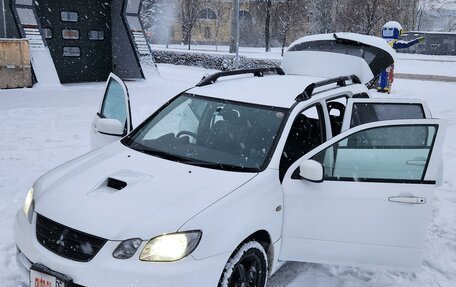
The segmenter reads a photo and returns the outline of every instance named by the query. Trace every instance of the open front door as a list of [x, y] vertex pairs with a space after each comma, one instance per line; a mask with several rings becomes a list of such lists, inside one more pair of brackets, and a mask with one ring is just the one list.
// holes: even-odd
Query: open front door
[[[397, 270], [416, 270], [421, 266], [424, 241], [431, 214], [434, 190], [441, 172], [441, 156], [445, 127], [440, 120], [430, 119], [374, 122], [356, 127], [341, 134], [315, 149], [293, 164], [287, 172], [283, 181], [284, 197], [284, 216], [282, 244], [280, 260], [300, 261], [358, 266], [365, 265]], [[317, 167], [307, 172], [314, 181], [303, 179], [306, 166]], [[321, 182], [314, 177], [319, 173], [323, 176]]]
[[91, 145], [92, 149], [101, 147], [118, 140], [129, 133], [132, 129], [129, 96], [127, 88], [123, 81], [115, 75], [111, 73], [108, 78], [104, 96], [99, 109], [92, 123], [91, 132]]
[[432, 115], [427, 105], [423, 100], [417, 99], [402, 99], [368, 98], [348, 98], [342, 125], [342, 132], [359, 125], [378, 121], [410, 119], [419, 119], [432, 118]]

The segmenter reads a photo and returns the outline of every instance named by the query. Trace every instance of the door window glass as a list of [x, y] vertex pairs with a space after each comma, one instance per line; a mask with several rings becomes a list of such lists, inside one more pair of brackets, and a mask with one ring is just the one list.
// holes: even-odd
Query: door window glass
[[122, 85], [115, 80], [111, 79], [108, 86], [103, 103], [102, 108], [101, 114], [104, 118], [113, 119], [119, 120], [122, 124], [126, 124], [127, 120], [127, 115], [126, 96], [123, 89]]
[[389, 120], [410, 119], [421, 119], [425, 118], [424, 112], [421, 104], [413, 104], [391, 103], [354, 103], [353, 107], [350, 125], [351, 128], [359, 125], [368, 123], [372, 122]]
[[401, 126], [379, 127], [361, 131], [353, 134], [335, 144], [316, 155], [313, 159], [323, 164], [325, 172], [325, 180], [357, 181], [402, 182], [419, 182], [423, 180], [426, 168], [437, 131], [437, 127], [432, 125], [405, 125]]
[[280, 163], [280, 178], [282, 179], [289, 167], [297, 160], [316, 147], [323, 143], [326, 137], [325, 136], [322, 110], [320, 105], [316, 105], [299, 114], [293, 123], [283, 151]]

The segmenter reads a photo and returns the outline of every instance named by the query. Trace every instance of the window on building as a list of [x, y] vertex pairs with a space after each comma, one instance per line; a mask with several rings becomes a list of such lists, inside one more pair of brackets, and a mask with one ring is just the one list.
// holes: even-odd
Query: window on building
[[53, 30], [50, 28], [43, 28], [42, 31], [43, 29], [43, 34], [46, 40], [47, 39], [52, 39], [53, 37]]
[[243, 21], [251, 21], [252, 19], [252, 17], [249, 11], [245, 10], [240, 10], [239, 12], [240, 20]]
[[64, 47], [63, 50], [63, 56], [66, 57], [80, 57], [81, 53], [81, 51], [79, 47]]
[[61, 20], [65, 22], [78, 22], [78, 19], [79, 17], [77, 12], [69, 11], [61, 11]]
[[32, 9], [28, 8], [17, 8], [17, 11], [19, 19], [21, 24], [26, 25], [31, 25], [36, 26], [37, 24], [35, 16]]
[[203, 20], [213, 20], [217, 19], [217, 15], [216, 14], [212, 9], [207, 8], [200, 10], [200, 16], [199, 18]]
[[207, 40], [208, 39], [212, 37], [211, 32], [211, 31], [210, 27], [204, 27], [204, 36]]
[[68, 40], [75, 40], [79, 39], [79, 30], [75, 29], [63, 29], [62, 32], [62, 38]]
[[88, 38], [91, 40], [104, 40], [104, 31], [90, 30], [88, 33]]

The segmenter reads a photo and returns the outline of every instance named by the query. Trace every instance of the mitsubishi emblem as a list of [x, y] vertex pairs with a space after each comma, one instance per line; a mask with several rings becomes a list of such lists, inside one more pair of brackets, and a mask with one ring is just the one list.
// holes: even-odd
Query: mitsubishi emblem
[[61, 247], [65, 247], [64, 237], [63, 233], [58, 240], [57, 239], [56, 244], [60, 245]]

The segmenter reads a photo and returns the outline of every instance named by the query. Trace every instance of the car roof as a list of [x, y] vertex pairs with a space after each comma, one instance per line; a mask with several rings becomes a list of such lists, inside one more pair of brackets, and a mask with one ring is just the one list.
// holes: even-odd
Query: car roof
[[192, 94], [222, 99], [268, 106], [280, 107], [285, 108], [290, 108], [296, 101], [297, 96], [301, 94], [308, 85], [327, 79], [320, 77], [303, 76], [297, 75], [268, 75], [263, 77], [242, 76], [238, 76], [222, 79], [213, 84], [205, 86], [192, 88], [187, 92]]

